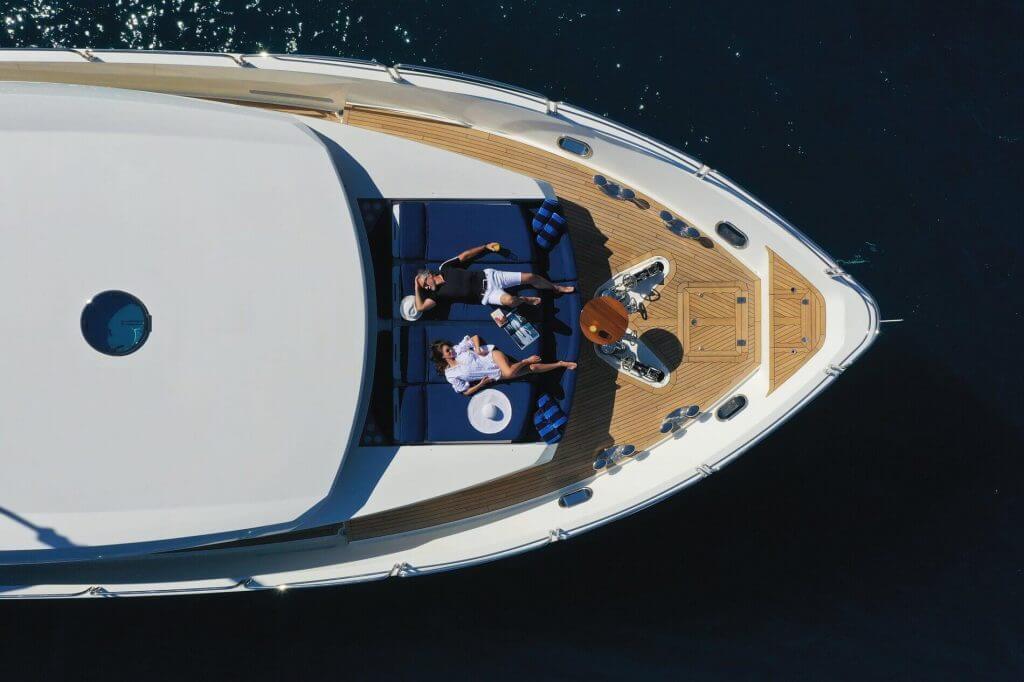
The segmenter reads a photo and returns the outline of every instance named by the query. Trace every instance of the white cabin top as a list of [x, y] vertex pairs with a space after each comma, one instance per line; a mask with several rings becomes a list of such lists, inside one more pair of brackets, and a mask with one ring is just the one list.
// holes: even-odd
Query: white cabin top
[[[0, 552], [132, 543], [291, 525], [327, 495], [351, 441], [360, 406], [369, 332], [367, 263], [341, 180], [321, 139], [296, 119], [275, 113], [165, 95], [69, 85], [0, 82], [0, 284], [4, 301], [0, 324]], [[83, 308], [106, 291], [126, 292], [141, 302], [152, 320], [149, 335], [128, 354], [112, 355], [93, 349], [83, 334]]]

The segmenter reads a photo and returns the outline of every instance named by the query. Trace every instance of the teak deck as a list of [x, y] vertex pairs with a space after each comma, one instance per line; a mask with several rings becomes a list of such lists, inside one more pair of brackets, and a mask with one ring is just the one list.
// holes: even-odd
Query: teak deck
[[[594, 476], [593, 464], [599, 452], [614, 444], [632, 444], [640, 451], [665, 438], [660, 430], [667, 415], [678, 407], [695, 403], [705, 409], [755, 370], [760, 362], [759, 334], [760, 280], [722, 247], [676, 236], [667, 230], [658, 213], [664, 208], [638, 192], [637, 203], [608, 197], [593, 184], [594, 171], [583, 164], [504, 137], [456, 125], [357, 107], [345, 110], [344, 123], [411, 139], [466, 155], [551, 183], [563, 205], [580, 272], [579, 290], [586, 300], [615, 273], [656, 254], [671, 259], [673, 269], [657, 300], [648, 303], [648, 320], [633, 315], [630, 324], [673, 372], [669, 384], [656, 390], [617, 372], [595, 355], [594, 347], [584, 339], [580, 354], [576, 394], [565, 436], [549, 463], [462, 491], [412, 505], [351, 520], [348, 526], [348, 538], [356, 540], [442, 524], [504, 508], [560, 489]], [[685, 296], [705, 306], [708, 325], [699, 344], [709, 349], [698, 357], [688, 357], [679, 333]], [[791, 371], [788, 364], [776, 362], [780, 377]], [[784, 264], [776, 268], [781, 276]]]
[[770, 381], [769, 394], [788, 379], [817, 352], [825, 338], [825, 307], [824, 298], [817, 289], [780, 257], [769, 248], [770, 317], [771, 353], [769, 363]]

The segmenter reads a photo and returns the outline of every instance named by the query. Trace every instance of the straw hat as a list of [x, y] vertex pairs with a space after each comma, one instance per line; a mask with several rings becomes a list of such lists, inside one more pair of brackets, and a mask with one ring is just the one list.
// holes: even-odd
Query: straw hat
[[411, 322], [418, 320], [422, 313], [415, 307], [415, 295], [408, 295], [401, 300], [400, 307], [401, 316], [406, 320]]
[[512, 406], [507, 396], [500, 391], [493, 389], [486, 389], [472, 396], [467, 409], [469, 422], [478, 431], [485, 434], [494, 434], [500, 432], [509, 425], [512, 414]]

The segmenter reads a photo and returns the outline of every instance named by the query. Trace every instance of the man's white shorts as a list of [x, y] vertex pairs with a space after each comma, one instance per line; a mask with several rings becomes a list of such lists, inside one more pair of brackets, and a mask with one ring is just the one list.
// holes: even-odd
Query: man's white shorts
[[504, 289], [520, 286], [522, 282], [522, 272], [504, 271], [488, 268], [483, 270], [486, 284], [485, 290], [482, 300], [483, 304], [496, 306], [501, 305], [501, 297], [507, 293]]

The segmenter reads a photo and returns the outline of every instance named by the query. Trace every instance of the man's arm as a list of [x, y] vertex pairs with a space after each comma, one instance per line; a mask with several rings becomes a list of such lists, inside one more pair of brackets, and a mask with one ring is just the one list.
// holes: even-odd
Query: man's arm
[[422, 293], [418, 278], [414, 280], [414, 293], [416, 310], [420, 312], [425, 312], [436, 306], [436, 301], [430, 298], [425, 298]]
[[460, 263], [464, 263], [477, 257], [488, 250], [493, 251], [497, 251], [500, 245], [496, 242], [492, 242], [487, 244], [469, 249], [460, 253], [457, 257]]

